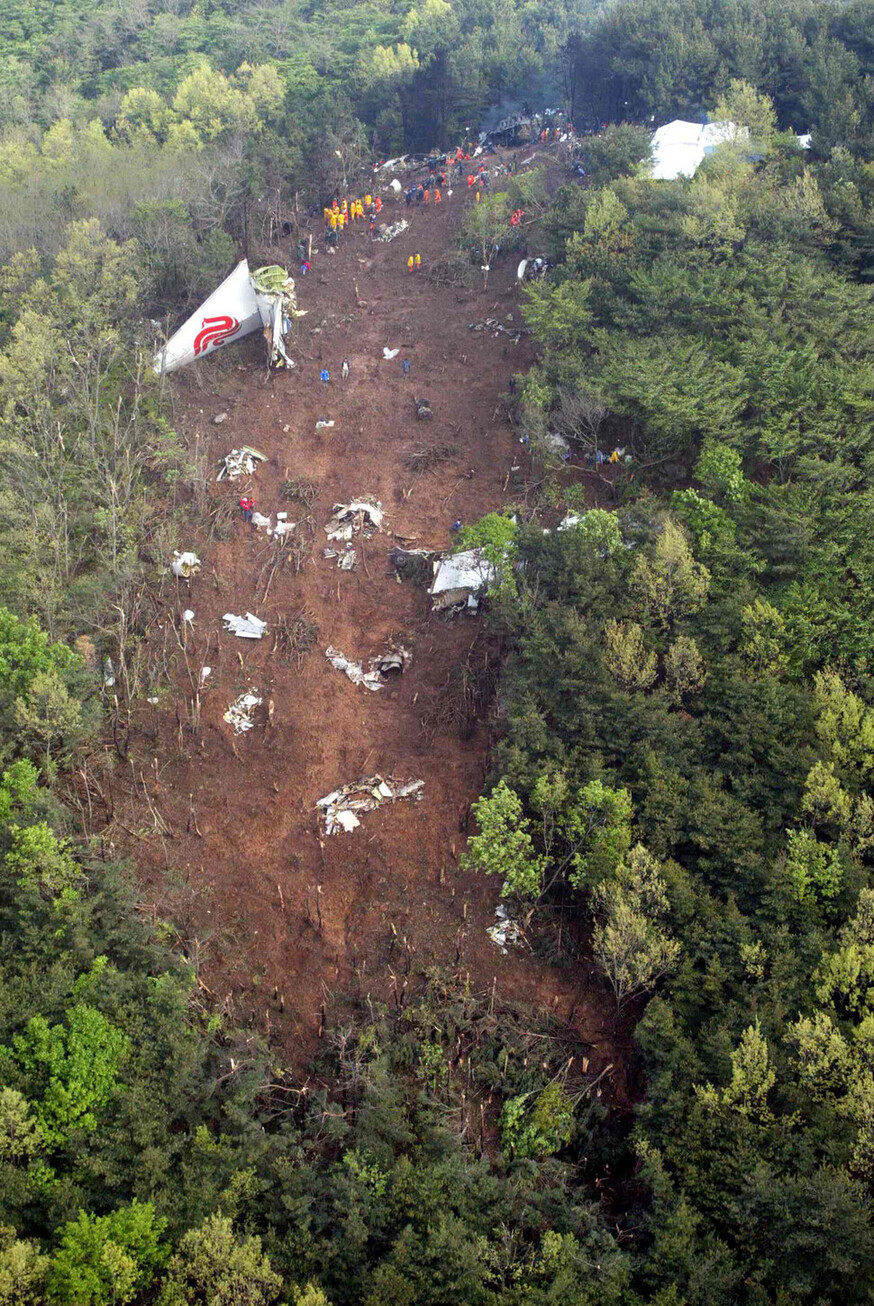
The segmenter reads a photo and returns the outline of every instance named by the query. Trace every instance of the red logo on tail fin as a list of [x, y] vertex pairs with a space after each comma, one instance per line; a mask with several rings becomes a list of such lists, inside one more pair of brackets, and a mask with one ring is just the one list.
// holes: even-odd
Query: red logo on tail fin
[[224, 315], [219, 317], [205, 318], [202, 323], [202, 328], [196, 337], [194, 343], [194, 352], [196, 356], [204, 352], [211, 346], [215, 346], [234, 336], [240, 328], [240, 322], [229, 315]]

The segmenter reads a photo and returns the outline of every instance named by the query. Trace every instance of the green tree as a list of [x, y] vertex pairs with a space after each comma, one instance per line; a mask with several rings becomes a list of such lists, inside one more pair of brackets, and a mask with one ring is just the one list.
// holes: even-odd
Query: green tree
[[573, 1103], [559, 1082], [553, 1081], [531, 1100], [533, 1094], [524, 1094], [508, 1100], [502, 1109], [500, 1121], [502, 1146], [510, 1155], [522, 1158], [542, 1158], [556, 1153], [571, 1140], [573, 1128]]
[[669, 646], [664, 655], [665, 682], [669, 693], [675, 704], [679, 706], [683, 701], [685, 696], [700, 693], [706, 681], [706, 673], [700, 651], [692, 636], [680, 635]]
[[35, 1098], [35, 1112], [43, 1138], [49, 1146], [63, 1146], [72, 1130], [94, 1131], [97, 1127], [96, 1113], [107, 1105], [116, 1087], [118, 1070], [129, 1049], [129, 1040], [97, 1010], [83, 1003], [76, 1003], [66, 1014], [65, 1023], [52, 1025], [41, 1015], [31, 1017], [23, 1034], [14, 1036], [11, 1052], [32, 1087]]
[[771, 1064], [768, 1046], [758, 1022], [745, 1029], [739, 1045], [731, 1054], [732, 1075], [730, 1083], [720, 1091], [710, 1085], [698, 1090], [700, 1098], [706, 1105], [724, 1107], [741, 1115], [766, 1120], [769, 1114], [767, 1099], [776, 1082], [776, 1073]]
[[169, 1257], [169, 1246], [160, 1241], [167, 1222], [156, 1214], [153, 1205], [134, 1202], [129, 1206], [120, 1208], [105, 1216], [96, 1216], [83, 1211], [64, 1227], [59, 1248], [52, 1257], [47, 1286], [49, 1301], [67, 1306], [122, 1306], [150, 1287], [160, 1269]]
[[191, 123], [200, 140], [212, 141], [232, 133], [242, 133], [256, 130], [260, 123], [253, 100], [244, 92], [235, 87], [223, 73], [212, 68], [207, 60], [203, 60], [179, 85], [172, 106], [178, 117]]
[[642, 555], [637, 560], [632, 574], [631, 583], [648, 615], [658, 624], [667, 625], [679, 617], [694, 614], [706, 604], [711, 574], [703, 565], [695, 561], [682, 527], [667, 517], [657, 539], [652, 560]]
[[45, 1301], [44, 1288], [49, 1265], [49, 1258], [41, 1253], [36, 1243], [18, 1238], [13, 1228], [0, 1225], [0, 1306], [41, 1306]]
[[785, 869], [795, 896], [799, 902], [815, 902], [828, 904], [836, 898], [842, 889], [844, 878], [844, 870], [839, 850], [819, 841], [813, 833], [807, 830], [787, 831], [787, 848], [785, 856]]
[[235, 1234], [230, 1218], [213, 1214], [198, 1228], [188, 1230], [182, 1237], [169, 1264], [166, 1280], [158, 1296], [158, 1306], [228, 1306], [232, 1302], [244, 1306], [269, 1306], [278, 1299], [283, 1280], [272, 1269], [269, 1256], [262, 1250], [260, 1237]]
[[58, 672], [39, 672], [31, 682], [26, 699], [17, 698], [14, 711], [16, 723], [26, 738], [32, 741], [41, 754], [44, 772], [49, 776], [55, 771], [55, 758], [59, 752], [69, 753], [83, 733], [82, 705], [71, 695]]
[[476, 870], [488, 875], [500, 875], [503, 881], [501, 895], [533, 900], [541, 895], [547, 859], [536, 851], [531, 831], [531, 821], [525, 817], [521, 799], [502, 779], [490, 795], [482, 797], [472, 806], [479, 832], [469, 840], [461, 862], [464, 869]]
[[760, 93], [749, 83], [740, 79], [732, 79], [726, 92], [718, 99], [712, 115], [714, 122], [734, 122], [738, 127], [748, 129], [755, 148], [759, 148], [770, 140], [776, 131], [777, 121], [774, 105], [769, 97]]
[[787, 647], [788, 637], [785, 621], [779, 611], [763, 597], [757, 597], [753, 603], [743, 607], [741, 614], [741, 637], [740, 652], [751, 674], [757, 677], [764, 675], [779, 676], [786, 672], [788, 665]]
[[657, 676], [657, 653], [646, 648], [642, 629], [637, 622], [607, 620], [604, 629], [604, 661], [608, 669], [625, 689], [643, 691], [651, 687]]
[[584, 140], [581, 145], [581, 159], [593, 186], [600, 187], [617, 178], [644, 168], [651, 158], [652, 148], [651, 132], [644, 127], [629, 123], [611, 123], [601, 132]]
[[671, 936], [663, 924], [669, 905], [665, 886], [657, 861], [638, 843], [618, 868], [614, 878], [603, 882], [596, 891], [595, 899], [600, 915], [593, 934], [593, 954], [613, 988], [617, 1003], [621, 1008], [632, 996], [650, 989], [677, 965], [681, 951], [681, 944]]

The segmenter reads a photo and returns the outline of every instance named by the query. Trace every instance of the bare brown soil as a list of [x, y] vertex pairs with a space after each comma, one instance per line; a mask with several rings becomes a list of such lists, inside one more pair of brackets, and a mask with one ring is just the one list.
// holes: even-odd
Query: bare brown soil
[[[268, 378], [255, 348], [235, 350], [173, 378], [177, 422], [191, 444], [199, 437], [215, 459], [239, 444], [251, 443], [270, 457], [250, 481], [223, 482], [216, 490], [233, 502], [250, 489], [264, 515], [282, 508], [299, 521], [301, 504], [282, 502], [281, 487], [288, 478], [305, 478], [319, 486], [312, 512], [315, 551], [299, 572], [286, 560], [275, 570], [264, 602], [274, 549], [263, 534], [237, 520], [230, 541], [210, 545], [197, 528], [178, 547], [196, 547], [204, 564], [201, 575], [174, 595], [176, 623], [187, 606], [196, 612], [186, 656], [195, 680], [203, 663], [212, 667], [197, 733], [188, 727], [192, 685], [181, 653], [174, 659], [175, 682], [157, 710], [143, 706], [132, 738], [135, 765], [171, 834], [157, 836], [142, 793], [127, 799], [117, 828], [127, 828], [147, 899], [202, 945], [202, 980], [217, 999], [269, 1029], [290, 1062], [300, 1065], [313, 1049], [327, 996], [355, 985], [383, 1000], [433, 966], [467, 969], [473, 986], [550, 1011], [575, 1028], [596, 1070], [611, 1060], [612, 1005], [586, 968], [549, 968], [518, 948], [505, 957], [486, 935], [498, 898], [498, 882], [459, 871], [464, 814], [482, 790], [489, 748], [488, 722], [480, 721], [465, 740], [450, 726], [432, 736], [422, 728], [424, 711], [481, 634], [481, 619], [432, 617], [425, 592], [390, 575], [386, 555], [396, 536], [419, 547], [446, 548], [453, 519], [469, 522], [507, 501], [510, 466], [524, 454], [501, 410], [511, 373], [525, 370], [532, 360], [530, 345], [467, 330], [469, 322], [489, 316], [521, 322], [513, 261], [502, 259], [487, 292], [434, 288], [424, 270], [449, 248], [469, 199], [465, 185], [437, 209], [386, 203], [382, 217], [411, 217], [412, 229], [390, 244], [371, 243], [365, 222], [357, 223], [333, 257], [316, 237], [311, 274], [299, 283], [299, 302], [309, 312], [300, 325], [295, 370]], [[423, 802], [405, 802], [365, 815], [357, 831], [325, 838], [314, 804], [336, 786], [373, 773], [425, 781]], [[345, 573], [321, 556], [332, 504], [367, 494], [379, 497], [387, 514], [387, 529], [364, 544], [356, 573]], [[412, 649], [413, 664], [400, 681], [375, 693], [354, 685], [324, 659], [328, 643], [356, 660], [378, 652], [393, 639]], [[273, 652], [276, 621], [303, 610], [318, 624], [318, 642], [298, 671]], [[264, 695], [255, 730], [235, 738], [221, 714], [249, 686]], [[404, 455], [425, 442], [455, 442], [458, 456], [419, 478], [404, 469]], [[269, 634], [258, 643], [222, 633], [222, 613], [250, 611], [268, 620]], [[431, 400], [434, 422], [415, 422], [414, 395]], [[424, 271], [409, 276], [406, 257], [419, 252]], [[334, 419], [334, 429], [315, 432], [318, 418]], [[382, 360], [385, 345], [401, 350], [395, 361]], [[294, 266], [292, 245], [274, 255]], [[340, 380], [342, 359], [352, 364], [349, 380]], [[331, 371], [330, 386], [318, 380], [323, 365]]]

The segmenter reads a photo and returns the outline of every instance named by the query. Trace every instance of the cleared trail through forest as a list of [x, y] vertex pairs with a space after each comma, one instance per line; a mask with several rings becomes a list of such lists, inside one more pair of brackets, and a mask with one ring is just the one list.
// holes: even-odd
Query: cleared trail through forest
[[[239, 520], [230, 539], [210, 545], [197, 530], [178, 547], [195, 547], [205, 565], [189, 591], [181, 581], [175, 599], [178, 620], [187, 606], [196, 612], [186, 657], [196, 678], [203, 663], [210, 666], [197, 737], [179, 727], [172, 705], [141, 716], [159, 740], [133, 745], [147, 762], [158, 757], [157, 805], [173, 834], [131, 848], [159, 911], [185, 921], [185, 932], [205, 944], [204, 980], [219, 1001], [231, 994], [235, 1016], [254, 1014], [297, 1062], [314, 1045], [326, 996], [356, 984], [384, 1001], [431, 966], [468, 970], [475, 988], [492, 986], [505, 998], [549, 1007], [575, 1027], [596, 1060], [609, 1058], [610, 1006], [582, 968], [552, 969], [518, 949], [505, 957], [486, 935], [498, 900], [499, 882], [459, 871], [465, 813], [482, 790], [488, 751], [488, 723], [475, 722], [465, 739], [451, 723], [425, 732], [422, 719], [474, 645], [483, 647], [482, 619], [433, 617], [425, 590], [396, 580], [386, 561], [392, 544], [446, 549], [453, 519], [471, 522], [511, 499], [510, 470], [523, 454], [501, 409], [510, 376], [531, 365], [530, 344], [467, 328], [487, 316], [522, 325], [513, 259], [501, 260], [486, 292], [434, 287], [424, 269], [448, 253], [470, 198], [465, 183], [438, 207], [386, 203], [382, 219], [408, 218], [410, 228], [389, 244], [371, 242], [366, 221], [356, 223], [332, 257], [315, 233], [311, 272], [298, 284], [301, 320], [293, 370], [268, 379], [255, 352], [231, 351], [174, 380], [178, 424], [216, 460], [232, 448], [249, 443], [269, 456], [250, 481], [221, 482], [217, 490], [233, 502], [250, 490], [263, 514], [284, 510], [299, 522], [303, 505], [283, 500], [283, 483], [302, 478], [317, 487], [311, 509], [313, 554], [299, 569], [284, 561], [272, 572], [273, 544]], [[314, 804], [340, 785], [374, 774], [424, 780], [424, 797], [369, 812], [355, 832], [326, 838]], [[366, 495], [380, 499], [387, 518], [382, 531], [360, 545], [357, 571], [345, 572], [321, 555], [332, 506]], [[377, 693], [352, 683], [323, 656], [327, 645], [365, 662], [393, 642], [413, 653], [407, 673]], [[273, 653], [276, 622], [302, 612], [319, 627], [316, 645], [297, 669]], [[236, 696], [251, 688], [263, 698], [254, 729], [235, 738], [222, 716]], [[222, 632], [222, 613], [249, 611], [268, 621], [268, 635], [258, 643]], [[419, 476], [403, 464], [409, 451], [440, 441], [457, 445], [457, 455]], [[192, 683], [177, 659], [178, 710], [184, 722]], [[414, 398], [426, 396], [433, 406], [433, 422], [416, 422]], [[409, 254], [422, 254], [422, 272], [407, 273]], [[274, 254], [294, 269], [293, 245]], [[383, 347], [400, 351], [386, 362]]]

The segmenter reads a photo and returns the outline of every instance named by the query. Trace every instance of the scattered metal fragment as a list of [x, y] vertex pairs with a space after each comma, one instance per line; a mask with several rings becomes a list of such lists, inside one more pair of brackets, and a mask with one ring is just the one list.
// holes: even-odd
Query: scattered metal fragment
[[374, 499], [361, 499], [345, 504], [335, 504], [333, 508], [333, 516], [324, 527], [328, 540], [337, 540], [343, 542], [351, 541], [353, 536], [362, 532], [367, 535], [381, 530], [384, 516], [381, 503]]
[[318, 801], [316, 805], [323, 812], [326, 834], [330, 835], [341, 831], [350, 832], [360, 824], [357, 814], [372, 811], [386, 803], [391, 803], [404, 798], [413, 798], [419, 802], [423, 796], [424, 780], [398, 782], [391, 778], [387, 780], [377, 774], [343, 786], [337, 789]]
[[252, 716], [253, 709], [262, 704], [263, 700], [257, 691], [249, 690], [238, 697], [229, 707], [223, 715], [223, 719], [231, 725], [235, 734], [239, 735], [254, 728], [254, 722]]
[[411, 660], [411, 655], [408, 650], [402, 647], [394, 648], [368, 660], [368, 670], [364, 670], [362, 662], [349, 660], [341, 651], [329, 646], [324, 653], [326, 657], [336, 669], [344, 673], [355, 685], [363, 685], [371, 691], [376, 691], [382, 688], [386, 680], [403, 673]]
[[221, 459], [220, 469], [218, 473], [217, 480], [229, 479], [233, 480], [245, 475], [251, 475], [261, 462], [267, 461], [267, 456], [256, 449], [244, 445], [241, 449], [233, 449]]
[[241, 638], [254, 639], [261, 639], [266, 629], [266, 622], [254, 615], [247, 612], [244, 617], [229, 613], [223, 615], [226, 630]]
[[504, 955], [508, 955], [509, 946], [518, 946], [525, 942], [524, 930], [518, 921], [511, 918], [504, 904], [500, 902], [495, 910], [495, 915], [498, 919], [498, 923], [488, 928], [486, 932], [491, 940], [498, 946]]

